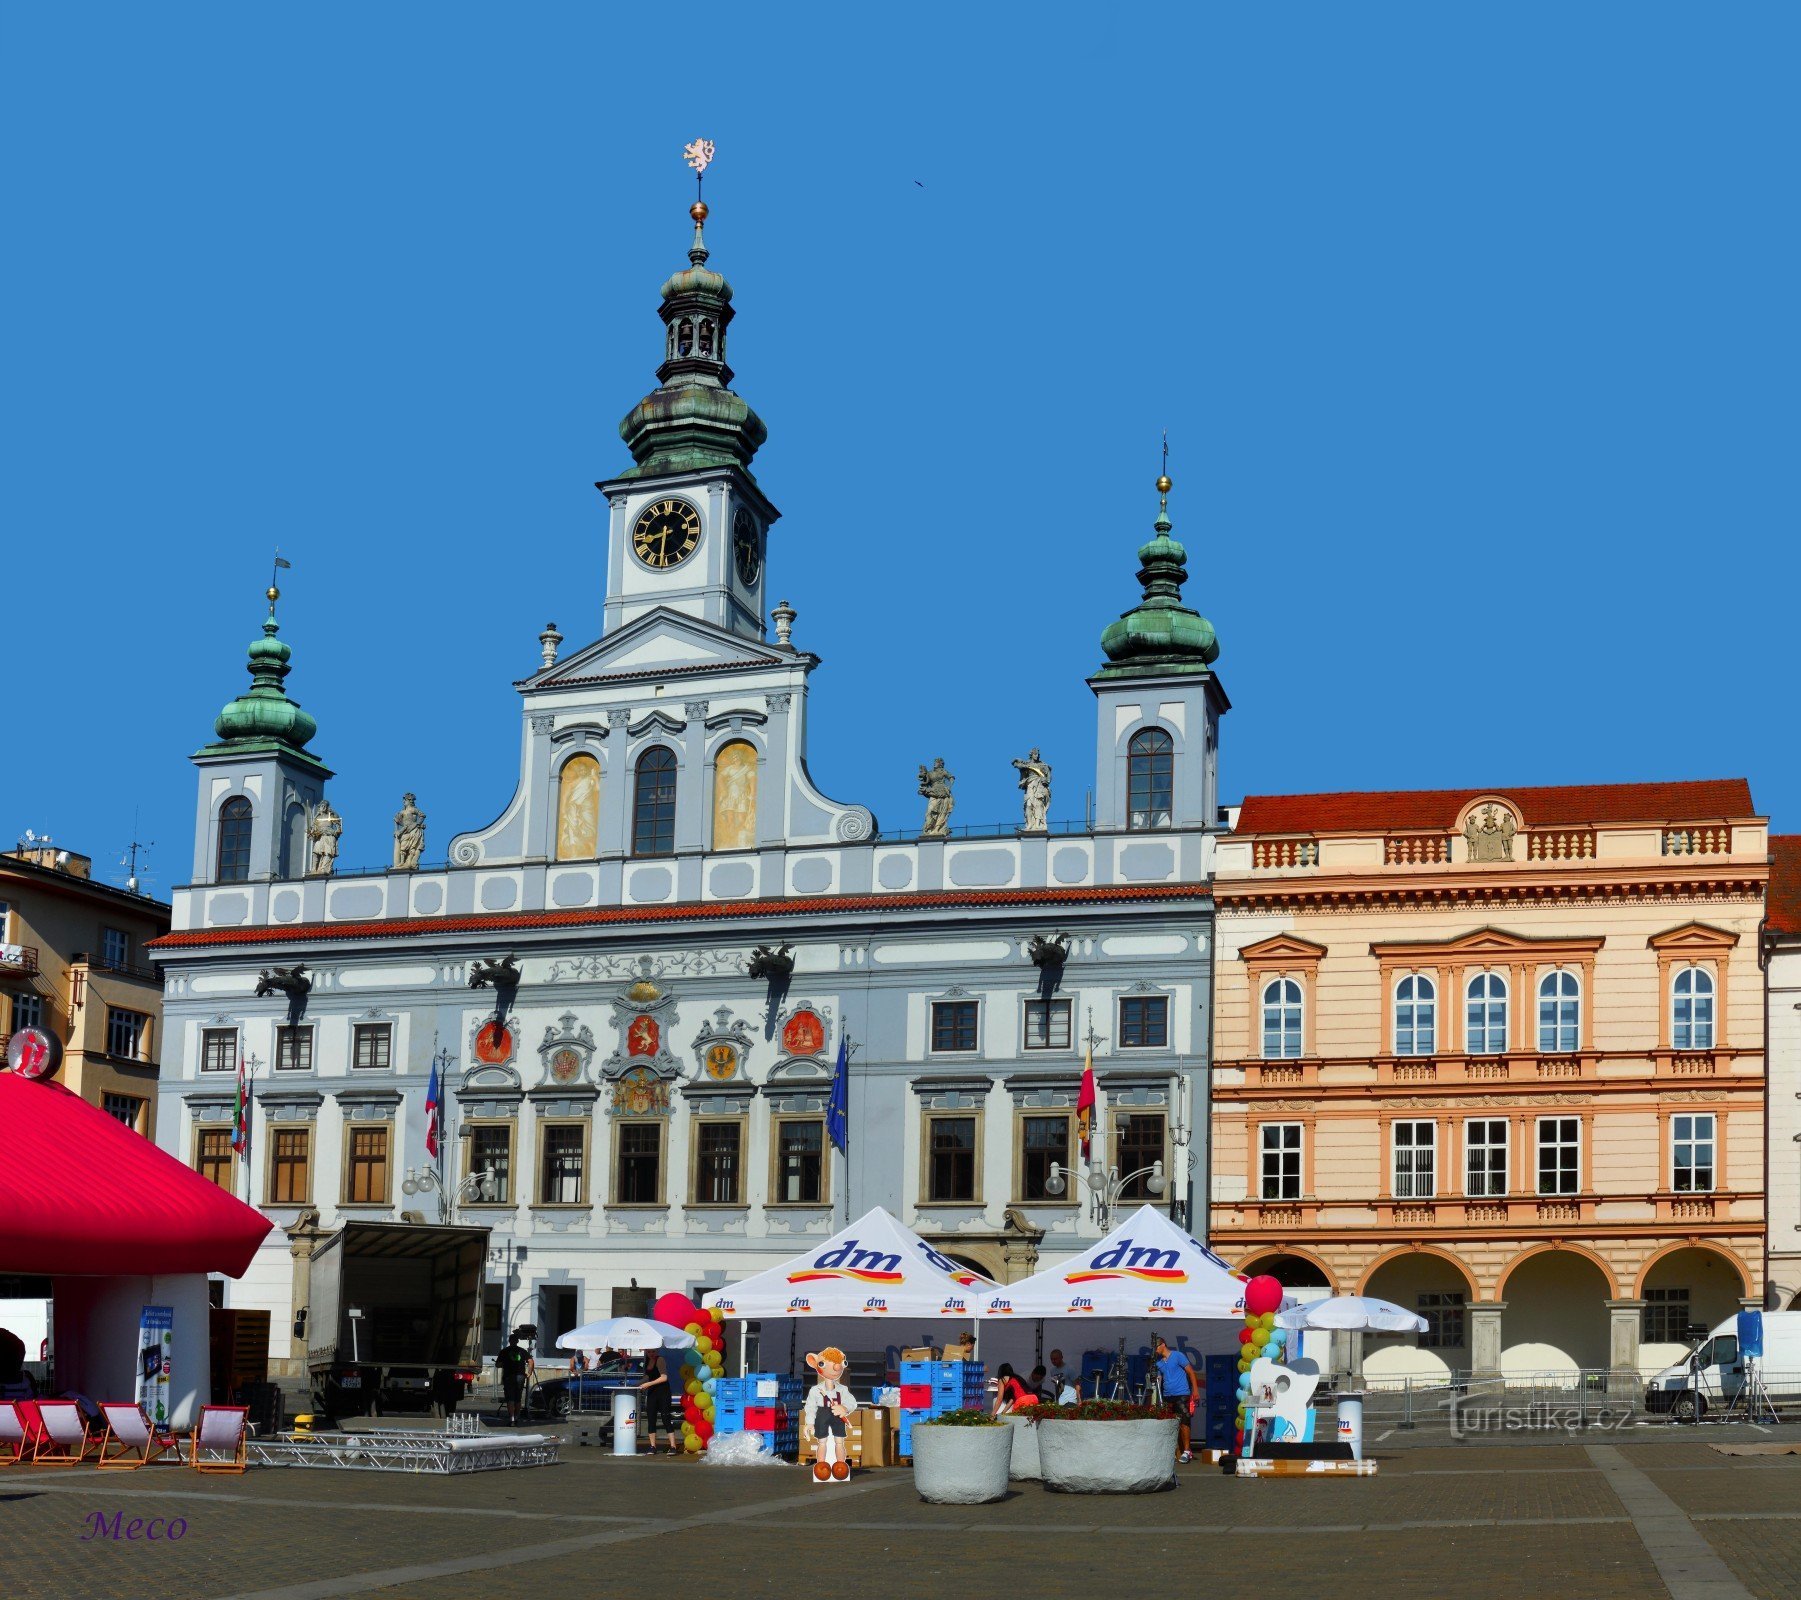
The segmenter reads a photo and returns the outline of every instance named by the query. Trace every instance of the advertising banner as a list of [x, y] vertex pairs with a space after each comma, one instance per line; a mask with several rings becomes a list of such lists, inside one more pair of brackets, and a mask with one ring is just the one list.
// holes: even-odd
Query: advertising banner
[[144, 1306], [141, 1313], [138, 1352], [136, 1398], [155, 1427], [164, 1428], [168, 1426], [173, 1326], [173, 1308], [165, 1306]]

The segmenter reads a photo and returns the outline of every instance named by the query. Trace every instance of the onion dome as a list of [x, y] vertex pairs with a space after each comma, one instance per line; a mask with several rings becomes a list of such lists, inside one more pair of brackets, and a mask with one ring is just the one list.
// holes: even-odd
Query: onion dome
[[622, 421], [619, 430], [637, 465], [620, 476], [627, 479], [726, 465], [746, 467], [767, 436], [765, 425], [747, 403], [729, 388], [734, 373], [725, 362], [727, 328], [733, 316], [732, 291], [725, 277], [705, 266], [709, 256], [702, 231], [709, 207], [698, 201], [690, 210], [695, 226], [688, 268], [671, 276], [662, 286], [660, 316], [666, 326], [665, 359], [656, 371], [660, 386], [640, 401]]
[[208, 752], [249, 747], [280, 747], [299, 755], [317, 731], [317, 721], [286, 694], [283, 684], [290, 670], [291, 649], [279, 636], [275, 608], [280, 592], [272, 585], [266, 593], [270, 609], [260, 637], [249, 645], [247, 666], [252, 678], [250, 689], [224, 706], [213, 724], [219, 741]]
[[1219, 642], [1210, 622], [1182, 600], [1181, 587], [1188, 577], [1185, 547], [1171, 536], [1173, 525], [1166, 507], [1172, 482], [1166, 474], [1156, 481], [1161, 501], [1152, 539], [1140, 548], [1138, 578], [1144, 590], [1141, 602], [1105, 628], [1101, 642], [1109, 661], [1098, 676], [1111, 677], [1205, 671], [1219, 654]]

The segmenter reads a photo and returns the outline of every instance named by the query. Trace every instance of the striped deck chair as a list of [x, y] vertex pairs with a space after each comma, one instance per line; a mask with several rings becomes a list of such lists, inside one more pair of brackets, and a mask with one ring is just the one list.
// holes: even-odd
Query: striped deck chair
[[100, 1408], [106, 1424], [96, 1464], [98, 1468], [135, 1469], [170, 1452], [180, 1459], [180, 1440], [174, 1433], [158, 1431], [152, 1427], [140, 1405], [134, 1402], [102, 1402]]

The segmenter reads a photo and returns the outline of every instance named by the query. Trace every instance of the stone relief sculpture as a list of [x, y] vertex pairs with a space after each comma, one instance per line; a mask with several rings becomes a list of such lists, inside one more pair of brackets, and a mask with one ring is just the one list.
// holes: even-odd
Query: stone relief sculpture
[[921, 837], [942, 838], [949, 835], [949, 819], [954, 806], [952, 790], [956, 778], [947, 771], [943, 758], [939, 756], [930, 769], [921, 764], [919, 768], [919, 794], [927, 800], [926, 815]]
[[310, 817], [307, 830], [311, 849], [310, 876], [328, 876], [334, 871], [342, 829], [342, 818], [333, 810], [328, 800], [322, 798]]
[[521, 979], [521, 972], [516, 954], [510, 953], [504, 957], [478, 959], [471, 964], [469, 971], [468, 986], [472, 989], [483, 987], [492, 987], [498, 989], [517, 988]]
[[393, 867], [400, 870], [412, 870], [418, 868], [424, 848], [426, 817], [417, 807], [415, 793], [408, 792], [403, 795], [403, 807], [394, 818], [394, 844]]
[[1513, 857], [1513, 843], [1517, 829], [1513, 816], [1505, 809], [1489, 804], [1481, 809], [1480, 820], [1474, 811], [1466, 821], [1465, 832], [1469, 860], [1473, 862], [1511, 861]]
[[1014, 759], [1012, 764], [1020, 773], [1018, 785], [1023, 795], [1023, 832], [1044, 832], [1050, 800], [1052, 768], [1040, 758], [1040, 751], [1035, 746], [1024, 759]]
[[256, 999], [274, 993], [283, 993], [291, 999], [300, 998], [310, 993], [312, 982], [306, 975], [307, 969], [303, 963], [289, 968], [276, 967], [261, 969], [254, 993]]

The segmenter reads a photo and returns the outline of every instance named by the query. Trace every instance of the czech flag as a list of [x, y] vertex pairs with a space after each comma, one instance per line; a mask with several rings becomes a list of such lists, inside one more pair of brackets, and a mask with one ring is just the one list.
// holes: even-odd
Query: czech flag
[[439, 1155], [441, 1122], [440, 1085], [437, 1061], [434, 1060], [427, 1092], [425, 1145], [429, 1155], [435, 1159]]

